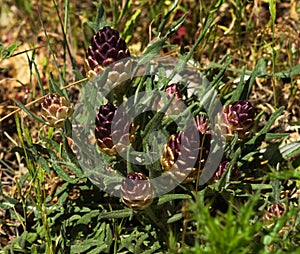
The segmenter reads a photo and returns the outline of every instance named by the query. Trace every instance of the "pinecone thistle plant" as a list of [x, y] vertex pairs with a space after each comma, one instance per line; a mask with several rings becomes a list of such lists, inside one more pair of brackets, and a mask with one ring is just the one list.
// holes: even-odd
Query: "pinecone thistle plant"
[[44, 101], [41, 103], [42, 111], [41, 117], [45, 120], [46, 124], [52, 127], [57, 127], [55, 128], [63, 127], [64, 123], [68, 117], [70, 117], [73, 113], [73, 108], [68, 100], [64, 97], [57, 94], [49, 94], [49, 95], [45, 97]]

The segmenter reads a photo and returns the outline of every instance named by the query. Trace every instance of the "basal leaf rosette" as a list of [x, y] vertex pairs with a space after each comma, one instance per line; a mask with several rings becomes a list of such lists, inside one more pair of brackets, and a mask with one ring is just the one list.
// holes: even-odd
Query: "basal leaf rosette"
[[[182, 183], [186, 183], [194, 181], [200, 175], [206, 160], [209, 154], [210, 148], [211, 132], [208, 130], [207, 123], [202, 116], [196, 116], [196, 127], [199, 134], [197, 138], [196, 135], [189, 135], [192, 133], [190, 128], [185, 129], [187, 130], [180, 131], [170, 136], [166, 144], [163, 149], [162, 155], [160, 160], [162, 167], [165, 172], [169, 174], [175, 179], [184, 179]], [[192, 167], [188, 166], [191, 161], [196, 163]]]
[[250, 136], [252, 129], [254, 125], [254, 121], [255, 113], [254, 108], [251, 103], [247, 100], [240, 100], [231, 103], [224, 107], [223, 112], [217, 115], [216, 124], [216, 129], [223, 135], [225, 135], [227, 141], [232, 140], [236, 132], [239, 140], [243, 140]]
[[68, 100], [64, 97], [57, 94], [49, 94], [51, 95], [46, 96], [43, 102], [41, 103], [42, 111], [41, 117], [46, 121], [46, 124], [52, 127], [63, 127], [64, 123], [67, 118], [73, 114], [73, 108]]
[[122, 181], [120, 189], [121, 191], [122, 202], [131, 208], [135, 210], [141, 210], [146, 208], [152, 203], [154, 195], [154, 189], [151, 182], [148, 179], [145, 175], [139, 172], [131, 172]]
[[[96, 116], [95, 123], [95, 136], [96, 140], [99, 150], [107, 154], [112, 156], [117, 155], [117, 149], [121, 149], [118, 151], [123, 151], [123, 149], [127, 149], [130, 143], [134, 141], [134, 128], [133, 124], [129, 122], [126, 114], [122, 112], [121, 117], [117, 119], [113, 119], [119, 107], [109, 102], [109, 103], [101, 106]], [[118, 139], [118, 143], [114, 144], [112, 137], [113, 134], [117, 141]], [[113, 121], [115, 125], [114, 133], [111, 132], [112, 128]], [[124, 134], [124, 129], [130, 132]]]

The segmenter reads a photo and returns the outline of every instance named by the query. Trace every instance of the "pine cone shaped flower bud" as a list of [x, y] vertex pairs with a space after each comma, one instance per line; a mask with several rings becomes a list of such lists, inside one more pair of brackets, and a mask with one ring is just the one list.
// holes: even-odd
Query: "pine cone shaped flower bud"
[[[185, 131], [180, 131], [176, 134], [170, 136], [167, 143], [164, 147], [160, 161], [163, 168], [166, 171], [175, 179], [180, 179], [185, 178], [182, 183], [187, 183], [197, 179], [197, 177], [201, 175], [201, 171], [204, 165], [209, 153], [210, 148], [211, 132], [207, 128], [207, 121], [204, 121], [204, 118], [200, 116], [196, 116], [196, 123], [199, 136], [200, 140], [198, 140], [194, 137], [190, 137], [190, 132], [189, 128]], [[190, 168], [188, 165], [191, 161], [196, 163]]]
[[218, 115], [219, 119], [216, 123], [217, 127], [221, 130], [219, 131], [226, 136], [226, 140], [231, 140], [234, 136], [235, 131], [238, 135], [239, 140], [243, 140], [249, 136], [254, 125], [254, 118], [255, 114], [254, 109], [251, 103], [247, 100], [240, 100], [231, 103], [224, 108], [222, 116], [222, 119], [220, 119], [220, 114]]
[[65, 121], [68, 117], [72, 115], [73, 111], [73, 109], [69, 101], [64, 97], [57, 94], [51, 94], [47, 96], [46, 96], [44, 100], [41, 105], [42, 107], [42, 115], [41, 113], [42, 118], [46, 121], [46, 124], [52, 127], [63, 127]]
[[181, 92], [177, 83], [174, 83], [172, 84], [166, 88], [166, 92], [168, 96], [168, 97], [175, 96], [176, 99], [178, 100], [182, 100], [182, 96]]
[[[97, 143], [99, 149], [107, 154], [112, 156], [117, 154], [117, 149], [127, 149], [130, 143], [134, 141], [134, 126], [127, 120], [126, 113], [122, 114], [122, 117], [118, 119], [114, 119], [118, 107], [111, 103], [107, 103], [107, 104], [100, 107], [97, 115], [95, 121], [95, 136]], [[113, 120], [116, 127], [114, 130], [114, 133], [112, 133], [112, 126]], [[114, 136], [118, 143], [114, 144], [112, 136]], [[124, 134], [124, 130], [129, 130], [129, 133]]]
[[176, 134], [174, 134], [170, 136], [168, 140], [166, 145], [164, 146], [162, 156], [160, 161], [162, 166], [165, 171], [169, 171], [173, 166], [178, 158], [180, 151], [181, 141], [182, 131], [180, 131]]
[[[229, 160], [225, 160], [219, 163], [218, 168], [215, 174], [215, 179], [213, 180], [217, 181], [220, 180], [222, 176], [227, 170], [229, 166], [230, 162]], [[239, 169], [237, 165], [236, 164], [232, 166], [231, 173], [231, 179], [233, 180], [237, 180], [239, 176]]]
[[123, 203], [135, 210], [141, 210], [146, 208], [152, 203], [154, 195], [154, 189], [152, 184], [144, 174], [137, 172], [133, 172], [128, 174], [126, 178], [122, 180], [120, 191], [121, 189], [121, 194]]
[[98, 73], [106, 67], [112, 63], [122, 59], [130, 56], [130, 53], [127, 47], [126, 43], [119, 35], [118, 31], [113, 29], [108, 26], [103, 27], [105, 28], [100, 29], [97, 33], [91, 40], [91, 44], [88, 49], [86, 53], [86, 67], [95, 73], [94, 75]]
[[277, 218], [281, 217], [286, 211], [286, 207], [284, 203], [281, 203], [277, 202], [268, 207], [264, 215], [264, 220], [267, 221]]
[[166, 88], [166, 90], [167, 98], [170, 99], [174, 96], [174, 97], [167, 111], [167, 114], [172, 115], [177, 115], [184, 111], [185, 107], [182, 97], [182, 94], [180, 90], [179, 85], [178, 83], [174, 83], [172, 84]]

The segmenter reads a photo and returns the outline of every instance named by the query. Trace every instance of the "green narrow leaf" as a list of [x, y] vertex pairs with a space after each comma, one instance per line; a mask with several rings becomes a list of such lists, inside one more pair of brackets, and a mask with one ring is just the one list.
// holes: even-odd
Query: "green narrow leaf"
[[244, 81], [246, 69], [244, 67], [244, 70], [241, 76], [240, 77], [239, 83], [233, 94], [231, 98], [231, 101], [238, 101], [241, 97], [243, 90]]
[[282, 106], [273, 113], [268, 121], [264, 127], [253, 137], [247, 142], [244, 144], [250, 145], [254, 144], [258, 137], [260, 137], [262, 135], [266, 134], [274, 123], [277, 118], [281, 115], [284, 109], [284, 106]]
[[[124, 15], [128, 10], [131, 6], [132, 4], [132, 0], [127, 0], [125, 3], [124, 7], [122, 9], [117, 21], [117, 23], [121, 23], [120, 22]], [[140, 10], [135, 11], [137, 12]], [[134, 13], [133, 17], [135, 15]], [[132, 20], [131, 18], [130, 20]]]
[[125, 23], [125, 27], [121, 35], [121, 37], [124, 37], [126, 34], [125, 41], [127, 44], [133, 36], [136, 22], [135, 22], [138, 17], [142, 12], [143, 11], [139, 9], [135, 11], [135, 12], [129, 20]]
[[40, 156], [39, 155], [38, 161], [37, 161], [40, 166], [49, 174], [51, 173], [50, 166], [49, 168], [48, 162], [44, 157]]
[[81, 224], [88, 225], [86, 224], [90, 223], [91, 219], [97, 216], [98, 214], [99, 216], [99, 212], [98, 210], [94, 210], [90, 212], [89, 212], [81, 217], [77, 222], [76, 224], [78, 225]]
[[219, 72], [216, 76], [211, 83], [212, 88], [213, 87], [217, 86], [224, 76], [224, 74], [228, 67], [231, 63], [232, 60], [230, 56], [226, 56], [224, 60], [225, 60], [225, 64], [221, 66], [220, 67], [221, 70]]
[[165, 42], [172, 34], [176, 32], [177, 29], [181, 26], [185, 19], [187, 15], [188, 14], [185, 14], [177, 21], [175, 25], [170, 28], [167, 32], [165, 36], [161, 37], [159, 37], [150, 42], [146, 49], [144, 50], [143, 54], [140, 59], [138, 64], [140, 65], [148, 63], [151, 59], [159, 53]]
[[35, 72], [37, 76], [37, 81], [40, 88], [43, 96], [46, 95], [41, 79], [40, 74], [39, 72], [36, 64], [35, 61], [32, 61], [33, 67], [34, 65]]
[[120, 218], [131, 217], [133, 214], [133, 210], [131, 209], [123, 209], [121, 210], [117, 210], [109, 212], [102, 212], [99, 216], [99, 218], [103, 219]]
[[180, 199], [191, 199], [191, 196], [187, 194], [167, 194], [165, 195], [164, 195], [160, 197], [159, 198], [158, 203], [157, 201], [157, 205], [161, 205], [165, 203], [169, 202], [173, 200]]
[[272, 18], [272, 22], [274, 25], [276, 18], [276, 0], [269, 0], [269, 10]]
[[242, 93], [240, 97], [240, 99], [244, 100], [248, 99], [250, 93], [252, 88], [252, 86], [256, 78], [266, 74], [267, 73], [265, 60], [263, 58], [259, 60], [252, 73], [251, 74], [250, 79], [248, 79], [244, 86], [243, 92]]
[[164, 37], [168, 38], [178, 30], [181, 25], [182, 25], [186, 18], [188, 14], [189, 13], [186, 13], [179, 19], [178, 20], [175, 25], [174, 25], [169, 29]]
[[218, 2], [212, 6], [211, 7], [209, 11], [210, 14], [212, 14], [217, 11], [222, 4], [223, 4], [223, 0], [218, 0]]
[[273, 74], [268, 75], [272, 77], [273, 76], [280, 78], [288, 78], [299, 74], [300, 72], [300, 64], [299, 64], [295, 66], [294, 66], [291, 68], [285, 71], [283, 71], [276, 73], [272, 75]]
[[60, 83], [63, 84], [64, 84], [64, 81], [60, 71], [59, 65], [56, 59], [56, 57], [51, 45], [49, 37], [45, 27], [44, 23], [42, 19], [41, 13], [40, 12], [38, 8], [38, 11], [39, 17], [42, 27], [43, 31], [45, 35], [50, 52], [53, 59], [54, 64], [59, 77]]
[[[72, 56], [71, 52], [67, 38], [66, 33], [67, 25], [64, 27], [59, 11], [59, 8], [55, 0], [53, 0], [54, 5], [56, 10], [57, 15], [59, 19], [60, 24], [64, 39], [64, 44], [67, 50], [69, 57], [71, 61], [72, 67], [74, 69], [76, 68], [76, 64], [73, 55]], [[68, 7], [69, 0], [65, 5], [65, 24], [67, 24], [69, 12], [69, 5]]]
[[69, 183], [74, 183], [78, 181], [78, 179], [76, 178], [72, 178], [67, 174], [63, 168], [62, 169], [61, 163], [59, 159], [55, 153], [49, 150], [50, 156], [50, 161], [54, 170], [57, 174], [58, 176], [64, 180]]
[[162, 33], [163, 30], [168, 21], [170, 16], [176, 7], [178, 3], [178, 0], [175, 0], [169, 9], [167, 13], [164, 17], [164, 18], [161, 23], [158, 29], [158, 32], [161, 33]]
[[289, 159], [296, 156], [300, 155], [300, 142], [298, 141], [299, 142], [294, 142], [287, 144], [282, 147], [279, 148], [279, 150], [282, 155], [284, 159]]
[[173, 223], [181, 219], [182, 219], [183, 216], [182, 213], [177, 213], [179, 214], [176, 214], [170, 217], [167, 221], [167, 223]]
[[37, 121], [41, 123], [45, 124], [45, 121], [44, 120], [40, 118], [25, 107], [26, 106], [17, 100], [13, 98], [13, 101], [27, 114]]
[[60, 96], [65, 96], [64, 92], [61, 89], [56, 83], [53, 76], [52, 72], [50, 72], [49, 85], [50, 93], [56, 93]]
[[289, 136], [289, 133], [267, 133], [265, 139], [267, 141], [274, 139], [280, 139], [285, 138]]
[[269, 175], [271, 176], [269, 177], [273, 177], [277, 179], [287, 180], [291, 180], [295, 179], [296, 180], [300, 180], [300, 172], [297, 170], [291, 169], [293, 170], [289, 170], [277, 172], [268, 174]]
[[0, 62], [5, 59], [11, 57], [14, 51], [20, 46], [21, 42], [17, 42], [17, 43], [10, 45], [6, 48], [4, 48], [4, 47], [0, 42]]
[[112, 25], [111, 22], [107, 22], [105, 9], [103, 5], [100, 0], [100, 3], [94, 2], [93, 3], [97, 9], [97, 12], [95, 18], [92, 22], [87, 22], [87, 25], [95, 32], [93, 33], [97, 33], [99, 29], [100, 29], [107, 25]]

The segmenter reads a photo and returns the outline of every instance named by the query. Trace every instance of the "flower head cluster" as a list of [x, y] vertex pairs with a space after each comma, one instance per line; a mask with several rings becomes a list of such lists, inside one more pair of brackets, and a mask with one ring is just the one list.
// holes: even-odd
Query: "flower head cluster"
[[146, 208], [152, 203], [154, 194], [154, 189], [151, 182], [148, 179], [144, 174], [137, 172], [133, 172], [128, 174], [126, 178], [122, 181], [121, 186], [121, 194], [123, 203], [135, 210], [141, 210]]
[[239, 139], [242, 140], [249, 136], [254, 125], [254, 119], [255, 113], [254, 108], [251, 103], [247, 100], [240, 100], [231, 103], [226, 106], [225, 107], [222, 114], [219, 114], [217, 118], [216, 124], [221, 134], [225, 135], [227, 140], [231, 140], [234, 136], [235, 133], [237, 133]]
[[101, 70], [106, 67], [112, 63], [122, 59], [131, 55], [128, 49], [125, 41], [121, 37], [120, 39], [119, 33], [115, 30], [107, 26], [103, 27], [105, 28], [100, 29], [97, 33], [91, 40], [91, 44], [88, 49], [86, 53], [86, 63], [90, 70], [92, 70], [97, 73]]
[[[121, 117], [116, 118], [115, 116], [118, 109], [118, 107], [112, 103], [108, 103], [101, 106], [96, 116], [95, 123], [95, 136], [99, 149], [109, 155], [117, 155], [117, 149], [127, 149], [128, 145], [130, 145], [130, 142], [133, 142], [134, 138], [133, 131], [134, 133], [134, 127], [128, 119], [127, 115], [123, 112], [121, 113]], [[118, 143], [114, 144], [113, 139], [114, 134], [115, 139]], [[114, 123], [114, 131], [112, 134], [112, 125]]]
[[[210, 150], [211, 133], [208, 129], [207, 122], [202, 116], [196, 116], [195, 120], [196, 126], [193, 126], [170, 136], [167, 143], [164, 147], [160, 161], [163, 168], [167, 172], [176, 179], [180, 181], [184, 178], [184, 182], [190, 182], [194, 180], [199, 176], [207, 158]], [[198, 133], [193, 132], [191, 128], [196, 128]], [[194, 162], [193, 165], [189, 163]]]
[[46, 121], [46, 124], [52, 127], [61, 127], [63, 126], [66, 119], [73, 114], [73, 109], [69, 101], [64, 97], [57, 94], [51, 94], [47, 96], [46, 96], [44, 100], [41, 105], [42, 109], [42, 115], [41, 113], [42, 118]]

